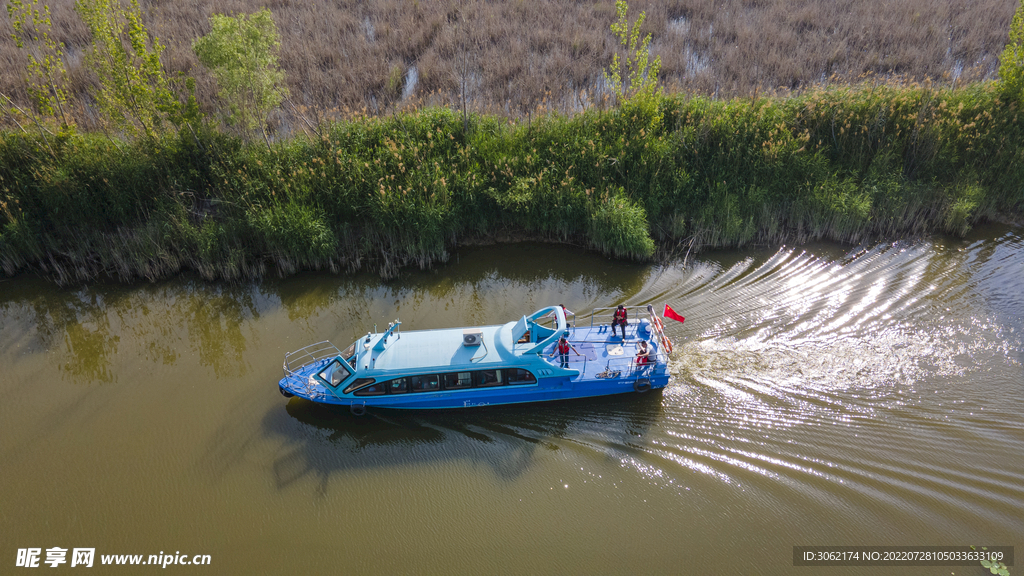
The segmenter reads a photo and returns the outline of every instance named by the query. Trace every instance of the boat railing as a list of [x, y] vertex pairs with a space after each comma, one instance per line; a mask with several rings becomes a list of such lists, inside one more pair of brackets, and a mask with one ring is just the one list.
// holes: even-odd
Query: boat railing
[[648, 355], [649, 361], [644, 364], [638, 363], [636, 357], [627, 357], [612, 359], [607, 359], [606, 370], [626, 370], [628, 374], [662, 372], [667, 366], [669, 357], [666, 353], [659, 352]]
[[[616, 372], [628, 376], [661, 373], [667, 369], [669, 354], [659, 351], [648, 356], [649, 362], [645, 364], [638, 364], [636, 356], [624, 356], [620, 358], [606, 358], [604, 374], [610, 374]], [[580, 374], [587, 374], [587, 365], [590, 361], [586, 354], [579, 355], [582, 360], [574, 360], [574, 356], [570, 354], [568, 367], [573, 369], [573, 365], [582, 362], [582, 366], [578, 368]], [[548, 354], [544, 355], [550, 364], [560, 364], [560, 360], [556, 360], [557, 354], [553, 357]]]
[[[613, 307], [602, 307], [593, 309], [590, 314], [590, 327], [593, 328], [595, 319], [600, 315], [607, 315], [607, 322], [599, 322], [599, 324], [610, 324], [612, 316], [617, 307], [617, 306]], [[629, 310], [645, 309], [645, 305], [637, 304], [622, 304]], [[636, 317], [633, 319], [634, 323], [637, 319]]]
[[331, 342], [327, 340], [312, 344], [292, 352], [286, 353], [283, 366], [285, 376], [294, 376], [296, 371], [302, 367], [326, 358], [330, 358], [341, 356], [342, 352]]

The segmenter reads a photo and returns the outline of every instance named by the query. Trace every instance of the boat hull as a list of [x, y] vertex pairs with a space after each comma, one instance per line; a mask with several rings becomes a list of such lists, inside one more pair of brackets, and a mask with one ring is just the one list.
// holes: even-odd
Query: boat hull
[[[498, 390], [481, 390], [447, 391], [396, 396], [342, 398], [328, 395], [305, 399], [328, 405], [411, 410], [447, 409], [507, 405], [591, 398], [622, 394], [640, 394], [664, 388], [669, 382], [668, 374], [638, 375], [632, 378], [622, 378], [604, 382], [539, 382], [537, 386], [511, 386]], [[282, 385], [281, 393], [287, 397], [305, 397], [300, 393], [296, 394]]]

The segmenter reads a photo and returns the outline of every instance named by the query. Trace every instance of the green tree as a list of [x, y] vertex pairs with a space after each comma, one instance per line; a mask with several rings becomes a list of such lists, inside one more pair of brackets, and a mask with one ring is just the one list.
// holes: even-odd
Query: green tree
[[617, 38], [624, 54], [621, 60], [618, 52], [613, 55], [613, 60], [608, 70], [603, 73], [612, 91], [621, 101], [626, 102], [638, 97], [644, 99], [658, 94], [661, 90], [657, 86], [661, 65], [660, 57], [656, 57], [653, 62], [650, 61], [649, 46], [651, 39], [650, 33], [640, 40], [641, 28], [646, 17], [645, 12], [641, 13], [631, 28], [627, 19], [628, 4], [623, 0], [617, 0], [615, 5], [618, 20], [611, 25], [611, 29]]
[[229, 123], [240, 125], [244, 131], [250, 132], [258, 128], [269, 148], [270, 143], [266, 131], [267, 118], [270, 112], [279, 105], [288, 94], [284, 81], [284, 72], [278, 67], [277, 54], [280, 45], [276, 25], [269, 10], [265, 8], [250, 15], [241, 14], [236, 17], [221, 15], [210, 16], [211, 32], [193, 42], [193, 49], [201, 62], [212, 71], [219, 85], [219, 95], [228, 105], [231, 111]]
[[1011, 98], [1019, 102], [1024, 101], [1024, 1], [1018, 7], [1014, 15], [1010, 28], [1008, 42], [1000, 58], [1000, 64], [999, 73], [1002, 80], [1004, 93]]
[[[27, 87], [35, 112], [30, 112], [18, 107], [9, 96], [3, 95], [0, 110], [18, 120], [17, 116], [28, 119], [35, 125], [45, 146], [53, 154], [49, 141], [51, 137], [65, 138], [74, 133], [74, 123], [67, 106], [67, 75], [62, 56], [64, 45], [49, 36], [52, 26], [49, 6], [44, 5], [40, 8], [37, 0], [11, 0], [6, 6], [14, 32], [10, 35], [18, 47], [27, 53]], [[56, 123], [56, 133], [50, 129]]]
[[159, 59], [165, 47], [150, 34], [142, 21], [141, 13], [137, 0], [132, 0], [126, 8], [119, 0], [76, 0], [76, 10], [90, 30], [93, 45], [86, 61], [99, 78], [100, 88], [96, 96], [97, 103], [108, 120], [117, 128], [127, 133], [155, 138], [164, 130], [166, 121], [179, 128], [186, 125], [191, 129], [193, 123], [200, 118], [194, 96], [194, 82], [186, 78], [186, 94], [183, 103], [176, 95]]

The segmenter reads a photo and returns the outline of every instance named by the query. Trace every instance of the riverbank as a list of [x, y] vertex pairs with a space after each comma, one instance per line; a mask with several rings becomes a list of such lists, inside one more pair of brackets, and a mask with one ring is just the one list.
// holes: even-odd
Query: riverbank
[[19, 134], [4, 133], [0, 142], [0, 264], [7, 275], [33, 269], [66, 284], [105, 274], [124, 280], [161, 278], [191, 269], [210, 279], [232, 279], [311, 269], [350, 271], [367, 268], [391, 278], [405, 265], [424, 267], [446, 259], [453, 245], [482, 238], [517, 237], [578, 243], [614, 257], [644, 260], [663, 250], [737, 246], [827, 239], [850, 242], [940, 231], [962, 235], [975, 223], [998, 216], [1020, 217], [1024, 208], [1024, 140], [1017, 106], [1005, 103], [991, 82], [957, 89], [869, 84], [809, 91], [796, 97], [718, 100], [677, 96], [569, 117], [551, 115], [517, 123], [502, 117], [461, 114], [438, 108], [382, 118], [368, 117], [318, 127], [307, 137], [266, 145], [247, 144], [209, 128], [156, 143], [129, 144], [92, 133], [65, 142], [51, 156]]

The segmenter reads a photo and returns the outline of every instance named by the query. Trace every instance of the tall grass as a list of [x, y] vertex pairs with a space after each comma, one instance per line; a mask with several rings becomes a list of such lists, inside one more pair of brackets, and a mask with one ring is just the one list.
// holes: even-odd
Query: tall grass
[[0, 265], [7, 274], [31, 268], [71, 283], [103, 273], [125, 279], [162, 277], [187, 268], [210, 278], [237, 278], [307, 269], [353, 270], [366, 267], [389, 277], [408, 264], [424, 267], [446, 259], [451, 246], [462, 240], [507, 234], [578, 243], [617, 257], [649, 259], [657, 248], [727, 246], [825, 238], [852, 243], [871, 237], [943, 231], [961, 235], [980, 220], [1024, 211], [1024, 136], [1017, 106], [1001, 101], [993, 84], [981, 83], [959, 88], [866, 83], [859, 86], [812, 90], [798, 96], [729, 99], [671, 97], [606, 111], [592, 110], [572, 117], [550, 114], [520, 122], [499, 116], [471, 115], [467, 130], [460, 112], [443, 108], [323, 124], [317, 137], [286, 140], [272, 147], [249, 145], [213, 130], [151, 144], [120, 145], [91, 134], [68, 141], [55, 160], [34, 150], [32, 141], [6, 131], [0, 139]]
[[[608, 26], [615, 20], [614, 3], [561, 0], [447, 1], [368, 0], [361, 2], [268, 2], [281, 36], [281, 62], [294, 103], [275, 119], [283, 134], [299, 130], [298, 112], [303, 106], [344, 115], [364, 110], [385, 115], [397, 105], [451, 105], [459, 101], [462, 80], [467, 80], [469, 102], [479, 111], [487, 110], [514, 117], [537, 114], [538, 108], [570, 114], [603, 102], [602, 71], [610, 64], [615, 40]], [[854, 83], [865, 74], [942, 81], [949, 85], [994, 77], [1016, 3], [1011, 0], [910, 0], [882, 3], [871, 0], [818, 0], [795, 3], [785, 0], [633, 0], [631, 9], [648, 14], [642, 33], [652, 35], [651, 55], [662, 57], [661, 81], [676, 91], [722, 97], [747, 96], [781, 88], [799, 91], [826, 82]], [[208, 114], [217, 110], [216, 87], [213, 77], [200, 66], [191, 48], [193, 41], [209, 32], [209, 15], [253, 12], [254, 4], [243, 0], [201, 1], [189, 2], [144, 2], [146, 26], [167, 46], [163, 59], [170, 72], [196, 77], [199, 101]], [[53, 12], [54, 38], [68, 46], [65, 57], [78, 125], [86, 130], [98, 127], [88, 93], [96, 87], [81, 57], [89, 45], [88, 30], [73, 11], [74, 0], [48, 0]], [[24, 82], [25, 57], [9, 36], [10, 20], [0, 15], [0, 90], [22, 104], [28, 103]]]

